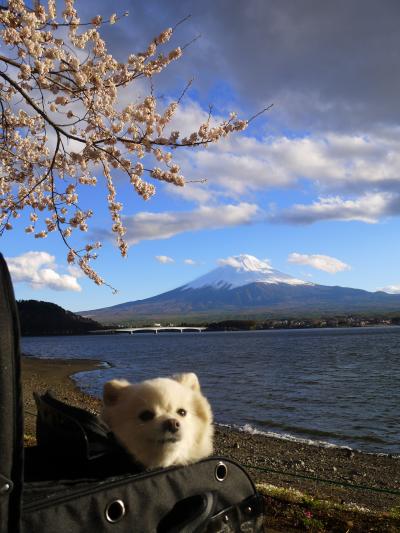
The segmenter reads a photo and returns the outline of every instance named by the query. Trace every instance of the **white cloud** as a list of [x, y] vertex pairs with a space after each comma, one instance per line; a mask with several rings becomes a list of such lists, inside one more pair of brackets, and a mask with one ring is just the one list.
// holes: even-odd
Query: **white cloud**
[[[187, 136], [194, 132], [199, 130], [200, 125], [207, 121], [208, 117], [208, 112], [199, 105], [199, 103], [189, 98], [185, 98], [184, 100], [177, 108], [172, 119], [165, 130], [165, 134], [167, 135], [172, 131], [179, 131], [182, 137]], [[215, 117], [211, 122], [216, 123], [222, 119], [219, 117]]]
[[242, 199], [245, 194], [251, 194], [256, 191], [278, 187], [287, 187], [296, 181], [297, 177], [288, 172], [282, 160], [277, 166], [271, 159], [269, 142], [243, 136], [232, 136], [204, 149], [191, 150], [176, 152], [175, 159], [181, 166], [182, 172], [187, 180], [199, 180], [207, 178], [207, 182], [200, 184], [188, 184], [183, 188], [175, 188], [171, 191], [186, 199], [202, 203], [218, 201], [219, 197]]
[[80, 278], [85, 276], [85, 275], [82, 270], [78, 267], [74, 265], [68, 265], [67, 269], [71, 276], [75, 278]]
[[195, 260], [189, 258], [184, 260], [184, 264], [193, 266], [198, 264], [197, 263]]
[[369, 193], [355, 199], [345, 199], [339, 196], [331, 197], [322, 197], [311, 204], [297, 204], [280, 212], [270, 215], [269, 219], [273, 222], [280, 222], [298, 224], [310, 224], [318, 221], [325, 220], [359, 221], [372, 224], [377, 222], [382, 218], [387, 216], [400, 214], [400, 198], [398, 194], [386, 192], [384, 193]]
[[271, 262], [267, 259], [261, 260], [255, 257], [245, 254], [243, 254], [236, 257], [230, 257], [217, 260], [218, 265], [223, 266], [230, 266], [234, 268], [242, 268], [245, 260], [246, 264], [247, 262], [247, 267], [253, 270], [264, 270], [268, 271], [272, 269]]
[[[187, 179], [209, 178], [206, 186], [174, 189], [176, 193], [194, 200], [193, 189], [202, 195], [198, 201], [204, 201], [207, 192], [210, 199], [216, 194], [234, 197], [260, 190], [281, 187], [294, 187], [299, 180], [307, 180], [320, 189], [335, 193], [340, 192], [364, 194], [375, 188], [388, 191], [397, 190], [398, 186], [400, 159], [400, 132], [398, 128], [391, 128], [389, 136], [387, 131], [370, 131], [368, 136], [341, 134], [332, 132], [312, 136], [291, 138], [282, 136], [268, 137], [260, 139], [243, 135], [233, 135], [203, 149], [180, 151], [174, 154], [177, 161], [181, 164], [183, 173]], [[190, 115], [191, 104], [188, 109]]]
[[[127, 241], [131, 244], [147, 239], [166, 239], [183, 232], [227, 227], [251, 222], [254, 216], [244, 213], [245, 206], [254, 206], [256, 195], [272, 189], [299, 190], [301, 185], [302, 193], [306, 199], [280, 210], [270, 214], [269, 221], [293, 224], [309, 224], [323, 220], [359, 221], [366, 223], [376, 223], [388, 216], [400, 214], [399, 174], [400, 162], [400, 127], [369, 129], [368, 135], [341, 133], [332, 131], [294, 138], [280, 135], [258, 138], [243, 135], [233, 135], [207, 147], [193, 150], [176, 150], [173, 157], [181, 165], [182, 173], [188, 181], [208, 178], [206, 183], [189, 183], [184, 187], [173, 187], [166, 185], [168, 192], [201, 206], [191, 212], [142, 213], [124, 218], [128, 230]], [[200, 123], [207, 119], [208, 111], [192, 100], [186, 99], [178, 108], [170, 128], [180, 130], [185, 134], [197, 129]], [[221, 207], [228, 202], [233, 205]], [[239, 205], [242, 211], [239, 215]]]
[[391, 285], [384, 287], [377, 290], [382, 291], [391, 294], [400, 294], [400, 285]]
[[162, 255], [158, 256], [155, 256], [155, 258], [159, 263], [163, 264], [174, 263], [174, 259], [168, 256]]
[[[194, 201], [201, 205], [220, 203], [222, 198], [239, 201], [247, 197], [252, 198], [254, 194], [271, 189], [298, 189], [300, 182], [309, 184], [305, 190], [306, 194], [316, 194], [321, 197], [310, 205], [296, 204], [282, 213], [283, 220], [290, 223], [310, 223], [322, 219], [357, 220], [372, 224], [389, 215], [400, 215], [400, 208], [396, 209], [394, 203], [399, 200], [400, 129], [396, 127], [383, 129], [376, 127], [369, 130], [368, 135], [341, 133], [332, 131], [294, 138], [279, 135], [261, 138], [250, 137], [245, 135], [233, 135], [203, 149], [177, 151], [174, 156], [181, 165], [183, 175], [189, 180], [208, 179], [206, 184], [189, 184], [182, 188], [169, 188], [170, 192], [190, 201]], [[189, 101], [179, 112], [176, 125], [184, 127], [183, 117], [187, 114], [191, 130], [208, 114], [196, 103]]]
[[244, 202], [236, 205], [202, 206], [190, 212], [166, 212], [162, 213], [142, 212], [132, 216], [124, 217], [124, 224], [127, 230], [125, 237], [128, 244], [135, 244], [143, 240], [167, 239], [175, 235], [189, 231], [194, 231], [220, 228], [245, 224], [254, 223], [259, 213], [259, 209], [257, 205]]
[[234, 268], [240, 268], [241, 264], [236, 258], [232, 257], [228, 257], [228, 258], [218, 260], [217, 263], [220, 266], [230, 266]]
[[349, 270], [351, 269], [350, 265], [330, 256], [315, 254], [307, 255], [309, 254], [300, 254], [295, 252], [290, 254], [288, 258], [288, 262], [310, 266], [316, 269], [322, 270], [329, 273], [333, 274], [342, 271]]
[[56, 270], [55, 257], [45, 252], [31, 251], [16, 257], [10, 257], [6, 258], [7, 263], [14, 283], [21, 282], [29, 283], [33, 289], [43, 289], [45, 288], [60, 291], [67, 290], [78, 291], [82, 290], [77, 281], [77, 275], [59, 274]]

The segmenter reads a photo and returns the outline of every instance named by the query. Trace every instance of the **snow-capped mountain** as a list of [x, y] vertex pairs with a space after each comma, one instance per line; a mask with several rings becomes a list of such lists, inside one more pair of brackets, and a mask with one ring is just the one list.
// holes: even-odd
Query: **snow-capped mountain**
[[237, 256], [220, 261], [221, 266], [183, 286], [186, 289], [197, 289], [206, 287], [223, 288], [232, 289], [254, 283], [276, 284], [283, 283], [291, 285], [313, 285], [273, 269], [267, 260], [262, 261], [252, 255], [242, 254]]
[[253, 317], [302, 316], [313, 314], [331, 315], [335, 314], [396, 312], [400, 313], [400, 295], [393, 295], [382, 292], [370, 292], [358, 289], [314, 284], [297, 279], [273, 269], [267, 260], [262, 261], [253, 256], [243, 254], [220, 261], [219, 267], [189, 283], [175, 289], [147, 299], [133, 301], [105, 308], [80, 312], [80, 315], [92, 318], [103, 323], [178, 321], [191, 321], [195, 320], [210, 321], [225, 318]]

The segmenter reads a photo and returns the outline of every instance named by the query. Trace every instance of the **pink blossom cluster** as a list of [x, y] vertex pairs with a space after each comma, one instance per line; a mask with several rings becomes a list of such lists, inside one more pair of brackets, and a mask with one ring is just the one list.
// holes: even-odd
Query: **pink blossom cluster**
[[[98, 15], [89, 22], [81, 22], [72, 0], [65, 0], [62, 13], [58, 14], [55, 0], [31, 9], [21, 0], [9, 0], [7, 8], [0, 9], [0, 36], [2, 43], [0, 78], [1, 127], [0, 148], [0, 234], [13, 228], [13, 219], [19, 218], [21, 210], [28, 210], [30, 223], [24, 230], [38, 239], [58, 230], [68, 249], [67, 262], [78, 264], [87, 276], [99, 284], [105, 283], [88, 264], [101, 244], [95, 242], [78, 251], [69, 242], [75, 230], [86, 232], [93, 211], [80, 208], [79, 193], [82, 187], [104, 186], [114, 234], [122, 256], [127, 255], [127, 245], [124, 239], [125, 230], [121, 215], [123, 204], [118, 200], [114, 177], [116, 171], [124, 173], [136, 193], [147, 201], [155, 192], [154, 179], [180, 186], [186, 184], [178, 165], [173, 162], [172, 151], [179, 147], [193, 147], [215, 142], [229, 134], [246, 128], [248, 121], [238, 120], [234, 113], [218, 126], [211, 127], [209, 119], [190, 135], [182, 138], [178, 130], [164, 136], [165, 129], [173, 117], [181, 98], [162, 109], [153, 92], [137, 101], [121, 107], [121, 92], [141, 78], [152, 78], [181, 56], [183, 51], [179, 46], [164, 53], [159, 50], [171, 40], [174, 30], [170, 27], [153, 39], [144, 51], [129, 55], [125, 63], [117, 60], [108, 51], [99, 31], [102, 24], [115, 24], [120, 18], [114, 13], [107, 21]], [[153, 157], [156, 165], [148, 164]]]

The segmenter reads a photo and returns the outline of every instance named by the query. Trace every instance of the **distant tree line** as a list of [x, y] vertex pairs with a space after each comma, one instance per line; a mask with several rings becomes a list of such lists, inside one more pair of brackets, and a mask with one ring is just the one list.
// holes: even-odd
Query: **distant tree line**
[[84, 334], [91, 330], [102, 329], [102, 326], [97, 322], [89, 318], [85, 318], [72, 312], [68, 311], [53, 303], [34, 300], [21, 300], [17, 302], [20, 320], [21, 334], [25, 336], [58, 335], [67, 335]]
[[[257, 321], [253, 320], [223, 320], [225, 321], [211, 323], [207, 325], [207, 330], [212, 331], [229, 331], [248, 330], [252, 330], [257, 329], [257, 325]], [[259, 329], [263, 328], [258, 328]]]
[[322, 318], [298, 318], [278, 319], [256, 320], [224, 320], [207, 324], [207, 331], [226, 331], [280, 329], [317, 328], [355, 327], [400, 325], [400, 316], [371, 317], [357, 316], [346, 316]]

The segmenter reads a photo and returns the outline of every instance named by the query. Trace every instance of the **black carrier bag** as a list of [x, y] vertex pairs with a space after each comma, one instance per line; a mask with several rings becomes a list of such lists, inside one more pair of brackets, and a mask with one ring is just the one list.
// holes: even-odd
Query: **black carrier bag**
[[[0, 533], [145, 533], [149, 532], [164, 533], [234, 532], [238, 531], [255, 532], [263, 531], [262, 498], [258, 495], [250, 478], [240, 465], [224, 457], [211, 457], [189, 466], [138, 472], [131, 460], [91, 417], [90, 413], [59, 403], [50, 395], [35, 398], [42, 418], [38, 417], [38, 446], [23, 449], [23, 411], [20, 372], [20, 352], [17, 310], [10, 278], [5, 261], [0, 253]], [[53, 427], [55, 420], [60, 422], [58, 431], [46, 433], [46, 419]]]

